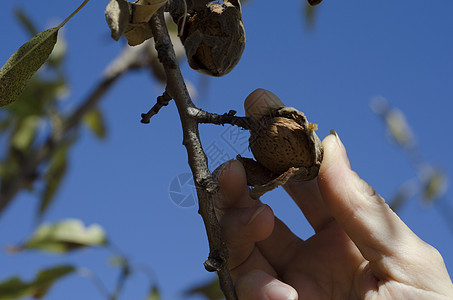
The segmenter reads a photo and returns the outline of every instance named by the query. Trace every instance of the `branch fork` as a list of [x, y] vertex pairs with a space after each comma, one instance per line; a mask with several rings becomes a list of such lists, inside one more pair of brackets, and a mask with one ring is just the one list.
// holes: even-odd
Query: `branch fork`
[[195, 107], [190, 97], [179, 67], [166, 25], [162, 7], [153, 16], [150, 21], [159, 59], [164, 68], [167, 79], [167, 86], [166, 91], [160, 98], [149, 114], [145, 114], [144, 119], [152, 117], [161, 105], [169, 101], [170, 96], [175, 102], [180, 118], [183, 131], [183, 143], [187, 151], [189, 165], [192, 171], [199, 201], [199, 212], [203, 219], [206, 229], [210, 250], [210, 254], [204, 265], [207, 271], [217, 272], [221, 288], [227, 299], [237, 299], [234, 288], [228, 268], [228, 251], [224, 242], [221, 229], [214, 211], [213, 199], [218, 190], [218, 185], [209, 170], [207, 158], [203, 150], [199, 134], [198, 125], [202, 121], [225, 121], [222, 123], [239, 123], [240, 118], [234, 116], [235, 113], [231, 112], [224, 115], [216, 115], [205, 112]]

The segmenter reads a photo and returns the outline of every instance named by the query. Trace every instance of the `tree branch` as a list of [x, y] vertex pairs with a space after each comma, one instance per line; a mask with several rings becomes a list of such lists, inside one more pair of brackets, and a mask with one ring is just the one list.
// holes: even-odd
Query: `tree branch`
[[190, 110], [196, 108], [191, 100], [178, 65], [175, 54], [165, 22], [163, 13], [163, 9], [159, 9], [151, 19], [152, 30], [159, 59], [164, 67], [167, 79], [167, 92], [175, 101], [179, 114], [182, 126], [183, 134], [183, 143], [187, 150], [189, 165], [192, 171], [197, 191], [199, 206], [199, 212], [203, 219], [205, 225], [209, 243], [210, 251], [209, 257], [205, 264], [205, 268], [209, 271], [216, 271], [219, 277], [221, 288], [227, 299], [237, 299], [228, 268], [228, 251], [222, 237], [221, 229], [214, 211], [213, 202], [213, 198], [218, 189], [218, 185], [209, 171], [207, 158], [202, 148], [198, 128], [198, 123], [197, 119], [192, 117]]
[[157, 99], [157, 103], [145, 114], [140, 115], [142, 118], [141, 123], [145, 124], [150, 123], [150, 120], [153, 116], [157, 114], [163, 106], [167, 106], [172, 99], [170, 95], [169, 95], [166, 90], [161, 97], [160, 95]]
[[237, 111], [231, 110], [227, 113], [221, 115], [213, 113], [207, 112], [198, 108], [193, 107], [189, 109], [189, 113], [191, 117], [195, 119], [199, 123], [206, 123], [210, 124], [221, 125], [228, 124], [233, 125], [249, 130], [258, 126], [258, 123], [252, 119], [247, 117], [241, 117], [235, 116], [236, 112]]

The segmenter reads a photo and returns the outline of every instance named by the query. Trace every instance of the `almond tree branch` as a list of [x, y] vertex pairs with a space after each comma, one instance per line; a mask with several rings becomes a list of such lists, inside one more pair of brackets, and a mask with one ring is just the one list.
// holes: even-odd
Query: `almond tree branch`
[[241, 117], [235, 116], [236, 112], [237, 111], [231, 110], [227, 113], [221, 115], [213, 113], [207, 112], [198, 108], [193, 107], [188, 111], [192, 118], [196, 119], [198, 123], [206, 123], [210, 124], [221, 125], [228, 124], [237, 126], [248, 130], [254, 127], [258, 126], [257, 122], [250, 118], [246, 117]]
[[170, 95], [169, 95], [166, 90], [162, 95], [157, 98], [157, 102], [146, 114], [142, 114], [141, 116], [142, 118], [141, 123], [145, 124], [150, 123], [150, 119], [160, 111], [160, 110], [163, 106], [167, 106], [172, 99]]
[[164, 67], [167, 79], [167, 92], [175, 101], [179, 114], [182, 126], [183, 134], [183, 143], [187, 151], [189, 165], [192, 171], [197, 191], [199, 206], [199, 212], [203, 219], [206, 228], [210, 250], [209, 258], [204, 264], [207, 270], [217, 272], [222, 290], [227, 299], [237, 299], [227, 264], [228, 260], [228, 251], [222, 237], [221, 229], [214, 211], [213, 198], [218, 190], [218, 185], [209, 171], [207, 158], [202, 148], [198, 128], [198, 122], [196, 118], [193, 118], [190, 112], [195, 106], [191, 100], [179, 67], [176, 58], [175, 54], [165, 22], [162, 7], [154, 15], [151, 19], [152, 30], [159, 59]]

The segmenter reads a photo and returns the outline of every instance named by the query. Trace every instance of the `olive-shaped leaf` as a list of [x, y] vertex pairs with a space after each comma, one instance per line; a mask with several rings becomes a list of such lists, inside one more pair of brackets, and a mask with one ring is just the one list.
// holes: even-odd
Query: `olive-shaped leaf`
[[54, 283], [54, 282], [62, 277], [67, 275], [75, 271], [75, 267], [67, 265], [58, 266], [53, 268], [44, 270], [40, 272], [32, 283], [29, 284], [32, 290], [32, 297], [39, 299], [44, 297], [49, 289]]
[[31, 77], [45, 62], [52, 51], [57, 41], [57, 37], [59, 28], [55, 27], [44, 31], [35, 36], [21, 47], [14, 53], [0, 70], [0, 106], [5, 106], [15, 101], [22, 92], [27, 82]]
[[74, 144], [75, 139], [71, 139], [64, 143], [57, 149], [55, 151], [52, 157], [49, 168], [47, 172], [44, 177], [46, 181], [39, 207], [38, 212], [38, 218], [41, 218], [48, 208], [54, 199], [54, 197], [64, 177], [67, 170], [68, 161], [67, 157], [69, 148]]
[[40, 271], [36, 278], [30, 282], [24, 282], [18, 277], [13, 277], [0, 282], [0, 300], [10, 300], [17, 299], [28, 296], [38, 299], [44, 297], [49, 289], [55, 281], [75, 271], [74, 266], [64, 265], [58, 266]]
[[104, 231], [102, 227], [96, 224], [86, 227], [84, 225], [80, 220], [74, 219], [69, 219], [53, 224], [44, 224], [38, 227], [31, 238], [22, 245], [17, 247], [13, 247], [9, 250], [18, 251], [28, 249], [37, 249], [50, 252], [59, 253], [65, 253], [73, 250], [91, 246], [101, 246], [107, 244], [107, 239]]
[[8, 60], [0, 70], [0, 107], [7, 105], [15, 101], [22, 92], [27, 82], [36, 71], [45, 63], [52, 51], [56, 43], [59, 29], [81, 9], [89, 0], [85, 0], [75, 11], [58, 26], [39, 33], [17, 50]]
[[28, 283], [22, 281], [19, 277], [13, 277], [0, 282], [0, 300], [7, 300], [18, 299], [26, 296], [30, 294], [30, 288]]
[[100, 110], [96, 108], [87, 113], [83, 118], [83, 122], [98, 138], [103, 139], [106, 137], [106, 126], [104, 118], [101, 111]]

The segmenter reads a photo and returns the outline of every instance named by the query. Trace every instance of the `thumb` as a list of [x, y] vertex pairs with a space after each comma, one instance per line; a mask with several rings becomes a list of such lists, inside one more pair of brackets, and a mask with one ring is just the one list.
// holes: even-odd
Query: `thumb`
[[323, 140], [324, 158], [319, 172], [318, 181], [321, 194], [329, 211], [359, 249], [364, 257], [370, 261], [380, 260], [383, 256], [394, 256], [404, 252], [401, 247], [410, 247], [420, 242], [418, 238], [389, 207], [381, 196], [352, 170], [345, 148], [337, 134], [333, 132]]

